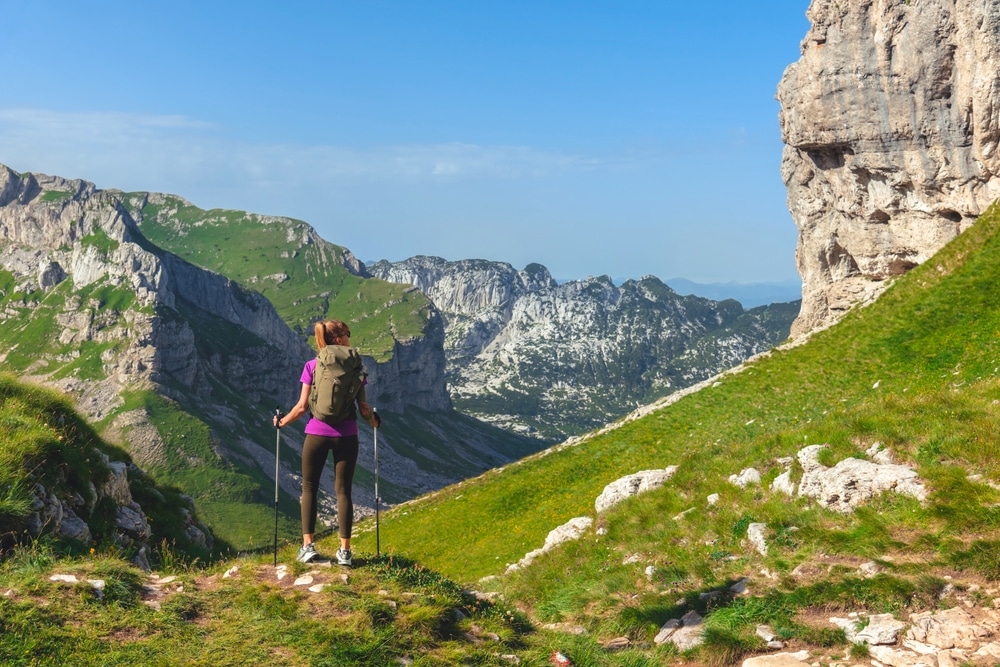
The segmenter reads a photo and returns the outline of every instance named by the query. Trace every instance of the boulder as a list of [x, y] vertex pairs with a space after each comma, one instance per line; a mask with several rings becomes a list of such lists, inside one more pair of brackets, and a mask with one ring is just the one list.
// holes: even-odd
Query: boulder
[[798, 492], [799, 496], [816, 498], [823, 507], [842, 513], [850, 513], [860, 504], [886, 491], [892, 491], [913, 497], [922, 501], [927, 498], [927, 490], [915, 471], [909, 467], [893, 464], [881, 464], [854, 458], [846, 458], [833, 467], [826, 467], [819, 462], [819, 454], [827, 445], [811, 445], [799, 451], [798, 459], [804, 471]]
[[673, 465], [663, 469], [648, 470], [635, 473], [618, 479], [606, 486], [595, 502], [595, 508], [598, 513], [604, 512], [626, 499], [645, 492], [659, 488], [669, 480], [677, 470], [677, 466]]

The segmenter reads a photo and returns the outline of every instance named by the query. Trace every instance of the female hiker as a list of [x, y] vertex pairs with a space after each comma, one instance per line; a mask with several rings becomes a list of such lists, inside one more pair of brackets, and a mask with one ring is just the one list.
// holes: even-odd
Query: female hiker
[[[341, 545], [336, 554], [337, 564], [352, 566], [352, 554], [350, 544], [353, 520], [352, 482], [359, 450], [357, 416], [353, 406], [373, 429], [381, 423], [381, 418], [368, 405], [364, 388], [365, 380], [357, 351], [350, 347], [350, 329], [339, 319], [316, 323], [314, 329], [318, 352], [317, 358], [306, 362], [300, 379], [302, 384], [299, 400], [286, 416], [274, 415], [273, 424], [279, 429], [293, 422], [308, 412], [313, 412], [306, 426], [302, 455], [302, 481], [301, 514], [303, 544], [296, 559], [306, 563], [318, 557], [313, 541], [317, 516], [317, 495], [322, 474], [328, 454], [333, 454], [339, 537]], [[318, 385], [326, 383], [328, 368], [349, 381], [337, 384], [346, 387], [354, 382], [355, 386], [346, 397], [334, 398], [322, 407], [313, 392], [314, 378], [319, 391], [324, 388]]]

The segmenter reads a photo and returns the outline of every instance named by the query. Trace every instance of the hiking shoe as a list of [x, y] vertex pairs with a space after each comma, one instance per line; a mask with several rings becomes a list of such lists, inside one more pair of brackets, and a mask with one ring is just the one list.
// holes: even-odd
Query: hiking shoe
[[296, 560], [303, 563], [307, 563], [318, 557], [319, 555], [315, 548], [314, 544], [311, 543], [304, 546], [299, 549]]
[[336, 558], [339, 565], [351, 567], [352, 563], [352, 554], [351, 550], [339, 549], [336, 553]]

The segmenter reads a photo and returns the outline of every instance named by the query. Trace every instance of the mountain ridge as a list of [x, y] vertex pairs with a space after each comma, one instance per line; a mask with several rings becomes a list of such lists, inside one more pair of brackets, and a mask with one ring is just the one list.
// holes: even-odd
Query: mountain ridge
[[772, 305], [746, 311], [735, 300], [716, 302], [696, 296], [682, 297], [653, 275], [617, 286], [608, 275], [558, 284], [543, 265], [533, 263], [518, 271], [508, 263], [483, 260], [448, 261], [438, 257], [418, 256], [399, 262], [379, 261], [367, 267], [371, 274], [391, 282], [413, 285], [425, 292], [444, 317], [449, 391], [460, 409], [499, 426], [552, 440], [577, 435], [620, 417], [635, 407], [709, 377], [785, 339], [798, 304]]

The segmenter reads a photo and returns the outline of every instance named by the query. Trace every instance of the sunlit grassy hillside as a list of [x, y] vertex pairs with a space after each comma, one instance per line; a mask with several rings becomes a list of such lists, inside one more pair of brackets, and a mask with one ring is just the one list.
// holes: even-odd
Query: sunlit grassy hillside
[[[895, 603], [882, 598], [874, 606], [890, 606], [912, 595], [919, 578], [947, 568], [973, 576], [1000, 578], [1000, 493], [989, 484], [1000, 479], [1000, 214], [995, 206], [973, 227], [929, 261], [897, 281], [874, 305], [858, 310], [801, 346], [778, 350], [665, 409], [575, 445], [558, 448], [383, 514], [380, 531], [383, 548], [412, 557], [464, 582], [500, 574], [491, 584], [517, 599], [539, 620], [573, 620], [604, 634], [623, 632], [645, 637], [677, 610], [661, 592], [697, 593], [767, 569], [791, 591], [798, 585], [787, 576], [797, 566], [823, 554], [836, 558], [877, 560], [901, 583]], [[830, 465], [849, 456], [860, 457], [876, 441], [889, 448], [897, 461], [915, 466], [931, 492], [927, 504], [890, 494], [848, 516], [817, 509], [814, 501], [771, 492], [769, 483], [785, 468], [776, 459], [794, 456], [805, 444], [829, 444], [824, 460]], [[594, 501], [607, 484], [626, 474], [678, 464], [677, 475], [662, 489], [627, 502], [596, 520], [606, 535], [589, 535], [536, 561], [524, 572], [503, 576], [505, 566], [542, 545], [548, 532], [575, 516], [595, 516]], [[766, 522], [771, 549], [764, 558], [746, 545], [746, 527], [751, 522]], [[740, 489], [727, 478], [751, 465], [764, 473], [763, 485]], [[652, 563], [660, 574], [659, 585], [647, 591], [643, 569]], [[622, 563], [629, 554], [643, 554], [638, 563]], [[705, 500], [714, 492], [722, 496], [715, 506]], [[829, 575], [841, 585], [850, 577]], [[851, 593], [864, 606], [864, 593]], [[793, 480], [802, 475], [795, 462]]]
[[271, 217], [234, 210], [202, 210], [178, 197], [143, 193], [126, 193], [123, 202], [140, 224], [142, 232], [150, 241], [198, 266], [223, 274], [266, 296], [281, 316], [293, 329], [308, 334], [314, 321], [330, 317], [350, 322], [352, 327], [352, 344], [381, 362], [391, 357], [395, 340], [423, 334], [428, 318], [428, 302], [426, 296], [405, 286], [354, 275], [343, 266], [345, 248], [317, 239], [314, 243], [306, 242], [309, 226], [298, 220]]
[[[223, 563], [159, 562], [181, 575], [183, 587], [155, 610], [148, 606], [145, 576], [110, 555], [55, 560], [46, 540], [8, 553], [0, 570], [0, 587], [12, 592], [0, 600], [0, 657], [11, 664], [34, 664], [35, 656], [78, 664], [257, 664], [460, 665], [547, 664], [553, 650], [565, 651], [578, 667], [738, 664], [744, 655], [765, 650], [753, 628], [765, 622], [792, 648], [811, 648], [818, 664], [864, 663], [866, 648], [854, 648], [826, 619], [834, 612], [895, 613], [989, 601], [1000, 574], [1000, 349], [1000, 211], [994, 208], [934, 258], [897, 281], [878, 301], [798, 346], [779, 349], [662, 410], [381, 513], [379, 532], [382, 557], [375, 558], [375, 522], [362, 521], [354, 538], [358, 565], [345, 581], [337, 573], [313, 575], [328, 586], [314, 595], [278, 579], [263, 554]], [[926, 503], [888, 492], [848, 515], [818, 508], [815, 501], [772, 492], [770, 484], [789, 464], [796, 482], [803, 472], [793, 458], [805, 445], [825, 443], [824, 464], [864, 455], [876, 441], [918, 472], [929, 492]], [[677, 465], [677, 474], [664, 486], [596, 516], [593, 502], [607, 484], [631, 472]], [[705, 645], [686, 653], [652, 641], [660, 625], [691, 610], [705, 615]], [[550, 530], [579, 515], [595, 518], [595, 527], [514, 573], [506, 567], [542, 544]], [[55, 604], [66, 592], [47, 577], [63, 569], [112, 582], [103, 601], [82, 584], [72, 588], [71, 604]], [[763, 473], [762, 484], [738, 488], [728, 478], [751, 465]], [[763, 556], [747, 542], [748, 525], [766, 523], [767, 553]], [[501, 606], [485, 605], [461, 586], [501, 595]], [[746, 577], [751, 595], [734, 595], [730, 586]], [[333, 552], [336, 537], [321, 538], [320, 552]], [[237, 563], [243, 574], [225, 580], [220, 573]], [[290, 562], [295, 544], [281, 546], [281, 560]]]

